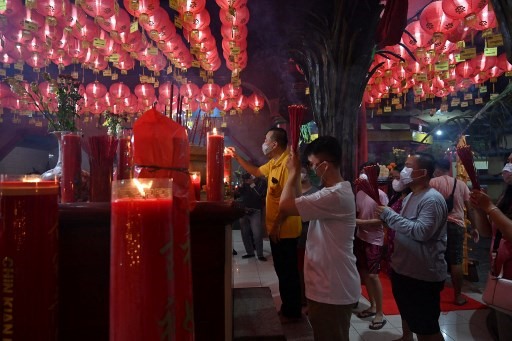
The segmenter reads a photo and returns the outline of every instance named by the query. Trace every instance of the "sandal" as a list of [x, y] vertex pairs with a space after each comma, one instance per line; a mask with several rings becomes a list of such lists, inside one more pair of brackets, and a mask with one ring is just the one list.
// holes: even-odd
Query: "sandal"
[[376, 315], [376, 312], [372, 312], [368, 310], [364, 310], [360, 312], [355, 315], [359, 318], [366, 318], [371, 317]]
[[388, 321], [384, 319], [381, 321], [372, 321], [370, 325], [369, 324], [369, 329], [374, 330], [379, 330], [383, 328], [383, 327], [387, 322]]

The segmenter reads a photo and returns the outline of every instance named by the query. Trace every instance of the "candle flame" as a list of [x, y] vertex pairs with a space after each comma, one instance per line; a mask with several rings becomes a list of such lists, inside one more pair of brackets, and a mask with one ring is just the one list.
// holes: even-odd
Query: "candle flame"
[[141, 183], [138, 179], [134, 179], [133, 181], [138, 190], [142, 197], [146, 198], [146, 189], [150, 189], [152, 186], [152, 181], [146, 184]]
[[194, 173], [192, 173], [192, 179], [195, 180], [199, 177], [197, 175], [194, 171]]
[[22, 180], [22, 182], [29, 182], [34, 183], [42, 181], [40, 177], [38, 176], [32, 176], [28, 175], [30, 176], [25, 176]]
[[217, 133], [217, 129], [215, 128], [213, 128], [212, 132], [215, 136]]

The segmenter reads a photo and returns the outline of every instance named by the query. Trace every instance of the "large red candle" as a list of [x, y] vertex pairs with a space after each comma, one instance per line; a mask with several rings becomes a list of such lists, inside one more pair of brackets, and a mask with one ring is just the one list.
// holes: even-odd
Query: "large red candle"
[[57, 230], [58, 218], [58, 183], [49, 181], [27, 182], [0, 177], [0, 305], [0, 340], [57, 340], [57, 323], [58, 289], [57, 282], [58, 248]]
[[230, 188], [231, 184], [232, 164], [232, 155], [228, 152], [224, 154], [224, 182], [226, 182]]
[[192, 185], [194, 189], [194, 192], [196, 201], [199, 201], [200, 199], [201, 183], [201, 173], [199, 172], [191, 172], [190, 175]]
[[110, 320], [110, 341], [169, 340], [177, 340], [175, 334], [176, 324], [174, 276], [174, 253], [175, 243], [172, 230], [172, 179], [133, 179], [113, 182], [112, 196], [111, 231]]
[[207, 201], [222, 201], [223, 199], [224, 180], [223, 173], [223, 167], [224, 159], [223, 161], [224, 147], [224, 137], [223, 133], [218, 133], [215, 128], [212, 132], [207, 132], [207, 144], [206, 163], [207, 173], [206, 175]]
[[76, 202], [80, 196], [81, 186], [82, 188], [81, 169], [81, 138], [79, 134], [75, 133], [68, 133], [62, 133], [61, 140], [62, 162], [61, 189], [61, 202], [64, 203]]
[[131, 132], [124, 130], [119, 138], [119, 142], [117, 154], [117, 180], [130, 179], [133, 177], [133, 153], [131, 137]]

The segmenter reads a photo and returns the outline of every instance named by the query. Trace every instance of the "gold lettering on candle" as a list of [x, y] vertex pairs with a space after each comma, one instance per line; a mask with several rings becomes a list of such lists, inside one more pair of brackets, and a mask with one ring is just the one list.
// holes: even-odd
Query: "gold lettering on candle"
[[6, 257], [2, 259], [2, 291], [3, 295], [1, 304], [2, 306], [3, 316], [1, 317], [2, 323], [2, 340], [12, 340], [14, 332], [13, 314], [14, 310], [14, 262], [12, 258]]
[[174, 305], [174, 301], [172, 297], [168, 297], [168, 302], [166, 306], [165, 311], [166, 312], [162, 319], [159, 322], [159, 326], [163, 327], [162, 333], [160, 337], [160, 340], [166, 340], [170, 341], [173, 339], [173, 335], [175, 335], [175, 319], [174, 315], [176, 314], [171, 314], [172, 310], [172, 306]]

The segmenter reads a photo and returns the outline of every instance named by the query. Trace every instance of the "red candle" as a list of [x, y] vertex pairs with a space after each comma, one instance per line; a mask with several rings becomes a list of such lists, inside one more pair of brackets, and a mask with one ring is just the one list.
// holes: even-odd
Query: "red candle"
[[227, 186], [231, 186], [232, 163], [232, 155], [228, 152], [224, 154], [224, 182], [225, 182], [229, 185]]
[[62, 165], [61, 188], [61, 202], [64, 203], [77, 202], [79, 197], [82, 185], [81, 172], [81, 138], [79, 134], [75, 133], [63, 133], [61, 137]]
[[223, 133], [217, 133], [216, 128], [211, 132], [207, 132], [207, 151], [206, 155], [207, 159], [206, 165], [207, 171], [206, 177], [207, 199], [209, 201], [223, 201], [223, 196], [224, 182], [223, 175], [224, 161], [223, 157], [224, 151], [224, 137]]
[[110, 314], [110, 340], [115, 341], [161, 340], [162, 339], [177, 340], [175, 333], [176, 325], [174, 275], [174, 252], [175, 244], [172, 228], [172, 179], [135, 179], [114, 182], [112, 192], [111, 235]]
[[58, 295], [57, 277], [58, 255], [58, 183], [49, 181], [27, 182], [1, 177], [0, 182], [0, 302], [1, 306], [0, 340], [57, 340], [57, 317]]
[[195, 198], [198, 202], [200, 200], [201, 182], [201, 173], [199, 172], [191, 172], [190, 177], [191, 177], [191, 181], [194, 189]]
[[133, 177], [133, 154], [131, 138], [131, 134], [127, 131], [123, 131], [123, 135], [119, 138], [119, 142], [117, 154], [117, 180], [130, 179]]

